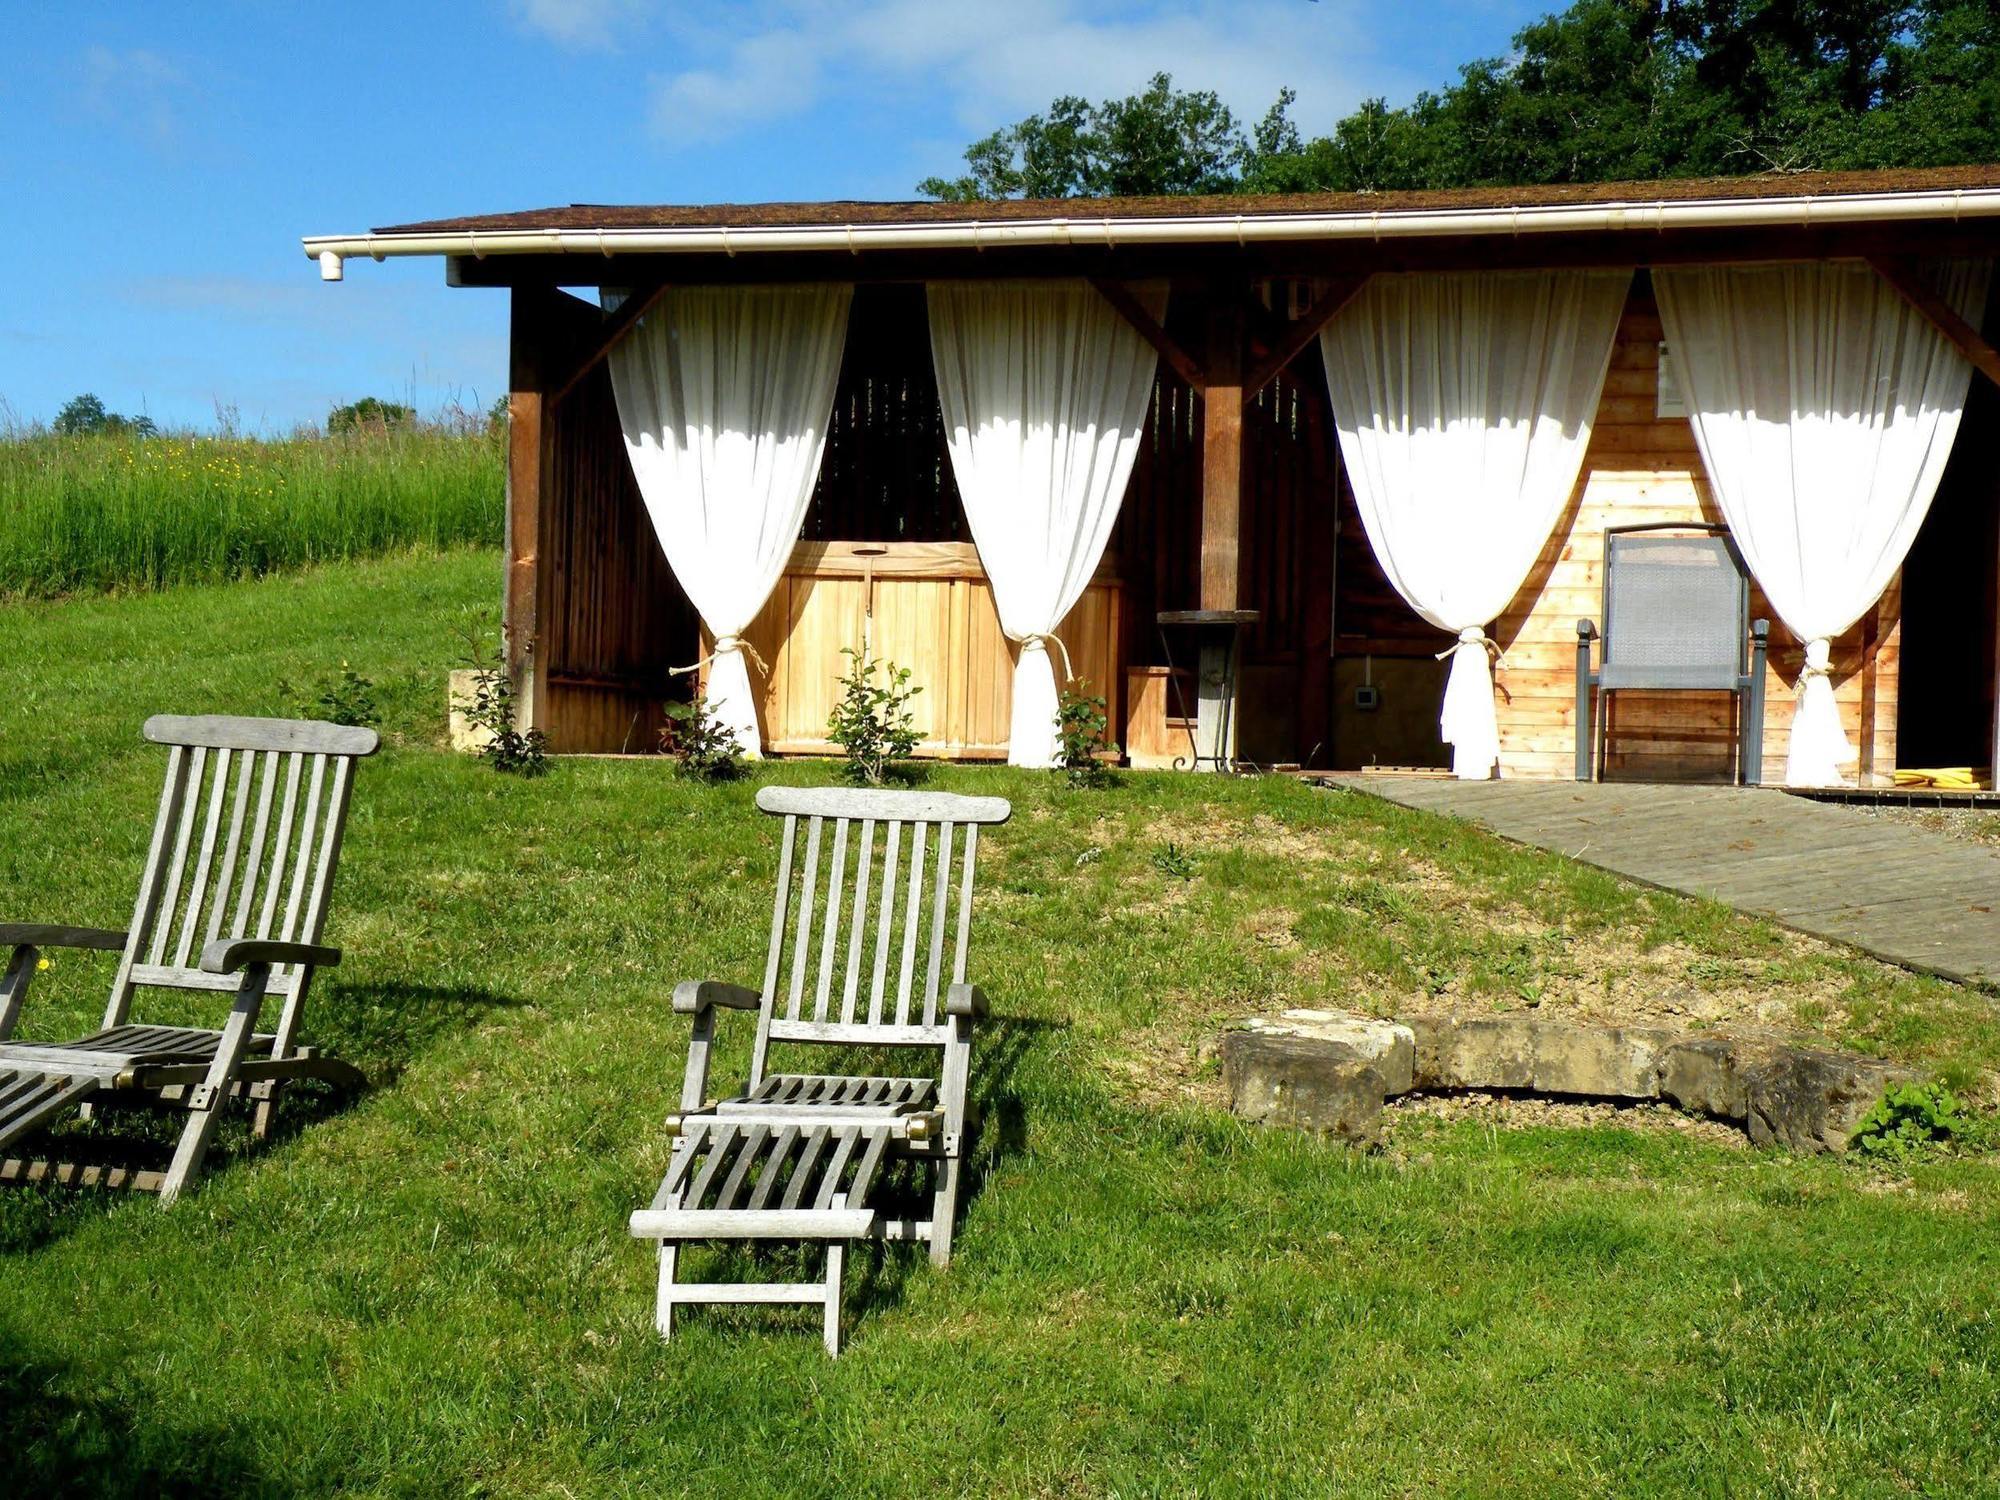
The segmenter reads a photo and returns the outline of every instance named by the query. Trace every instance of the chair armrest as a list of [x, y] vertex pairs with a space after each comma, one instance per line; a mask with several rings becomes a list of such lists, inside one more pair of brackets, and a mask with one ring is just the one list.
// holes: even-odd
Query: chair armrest
[[679, 983], [673, 992], [672, 1007], [676, 1013], [693, 1015], [715, 1006], [739, 1010], [756, 1011], [763, 1001], [759, 992], [737, 985], [711, 980], [691, 980]]
[[945, 1009], [947, 1015], [956, 1017], [983, 1018], [990, 1014], [987, 998], [979, 986], [967, 983], [950, 985], [947, 991]]
[[321, 945], [263, 939], [218, 939], [206, 945], [202, 953], [200, 967], [203, 971], [218, 974], [234, 973], [252, 964], [302, 964], [317, 967], [333, 967], [341, 962], [341, 949]]
[[0, 924], [0, 947], [51, 947], [113, 952], [122, 951], [126, 944], [128, 934], [122, 931], [43, 924]]

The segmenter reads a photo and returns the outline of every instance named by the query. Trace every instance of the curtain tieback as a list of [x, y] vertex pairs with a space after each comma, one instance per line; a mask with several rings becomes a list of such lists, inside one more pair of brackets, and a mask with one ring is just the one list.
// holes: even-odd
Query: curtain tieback
[[1057, 635], [1045, 632], [1032, 632], [1015, 638], [1024, 649], [1038, 645], [1046, 649], [1051, 645], [1060, 659], [1064, 686], [1075, 679], [1070, 658], [1065, 645]]
[[1443, 661], [1454, 656], [1461, 647], [1468, 645], [1483, 645], [1496, 665], [1504, 665], [1504, 655], [1499, 645], [1486, 634], [1482, 627], [1469, 627], [1460, 631], [1458, 641], [1454, 646], [1435, 654], [1435, 660]]
[[684, 675], [697, 672], [710, 665], [719, 656], [732, 651], [738, 651], [745, 655], [754, 663], [761, 674], [768, 675], [770, 668], [752, 643], [742, 635], [731, 633], [716, 637], [710, 652], [689, 665], [669, 668], [668, 675]]
[[1807, 643], [1804, 663], [1796, 683], [1796, 690], [1801, 693], [1805, 691], [1809, 681], [1815, 677], [1826, 678], [1831, 676], [1830, 641], [1822, 636]]

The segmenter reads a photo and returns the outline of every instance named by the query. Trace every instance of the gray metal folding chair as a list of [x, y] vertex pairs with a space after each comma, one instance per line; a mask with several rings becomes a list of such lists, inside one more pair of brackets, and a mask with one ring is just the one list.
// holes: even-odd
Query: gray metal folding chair
[[[761, 990], [712, 981], [685, 981], [674, 991], [673, 1008], [692, 1017], [693, 1032], [668, 1171], [650, 1206], [631, 1215], [630, 1233], [659, 1243], [657, 1327], [670, 1338], [676, 1305], [706, 1303], [801, 1303], [823, 1307], [825, 1349], [839, 1353], [841, 1280], [847, 1243], [867, 1238], [927, 1241], [934, 1264], [948, 1264], [965, 1146], [971, 1035], [987, 1006], [981, 990], [965, 981], [979, 829], [1010, 817], [1005, 799], [895, 790], [773, 788], [757, 793], [758, 808], [784, 819], [770, 940]], [[786, 1240], [825, 1245], [825, 1277], [811, 1283], [683, 1283], [676, 1277], [679, 1246], [701, 1240]], [[772, 1044], [905, 1049], [939, 1054], [937, 1076], [776, 1073], [770, 1069]], [[757, 1026], [747, 1087], [729, 1100], [704, 1102], [717, 1008], [756, 1012]], [[929, 1219], [894, 1219], [876, 1210], [874, 1191], [891, 1160], [919, 1160], [930, 1169]]]
[[[0, 924], [0, 948], [11, 948], [0, 994], [0, 1182], [60, 1181], [154, 1190], [170, 1204], [198, 1171], [226, 1104], [232, 1097], [252, 1104], [254, 1134], [267, 1135], [276, 1091], [285, 1081], [314, 1077], [348, 1089], [364, 1084], [359, 1071], [297, 1040], [313, 972], [340, 962], [340, 952], [321, 944], [356, 761], [378, 749], [375, 731], [318, 722], [243, 718], [155, 716], [144, 724], [145, 739], [168, 747], [167, 773], [131, 924], [127, 932], [32, 924]], [[184, 1110], [188, 1117], [165, 1173], [8, 1156], [12, 1146], [69, 1112], [124, 1102]], [[115, 951], [119, 960], [100, 1031], [71, 1043], [39, 1046], [11, 1041], [43, 948]], [[142, 989], [229, 996], [228, 1018], [218, 1029], [134, 1023], [133, 1002]], [[264, 1004], [281, 1001], [274, 1030], [255, 1029]]]
[[1724, 529], [1674, 523], [1608, 529], [1605, 534], [1604, 611], [1600, 666], [1591, 670], [1591, 641], [1599, 636], [1593, 621], [1577, 621], [1575, 779], [1593, 781], [1601, 764], [1612, 694], [1623, 689], [1654, 691], [1729, 691], [1737, 696], [1739, 781], [1753, 785], [1761, 780], [1764, 680], [1769, 622], [1749, 622], [1749, 576]]

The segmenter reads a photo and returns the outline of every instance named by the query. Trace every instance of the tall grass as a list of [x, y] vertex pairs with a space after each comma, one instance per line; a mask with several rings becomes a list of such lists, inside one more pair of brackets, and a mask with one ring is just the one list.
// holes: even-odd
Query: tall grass
[[503, 443], [493, 434], [422, 426], [273, 440], [226, 437], [63, 437], [39, 432], [0, 442], [0, 597], [39, 597], [228, 580], [281, 569], [405, 550], [499, 544], [503, 523]]

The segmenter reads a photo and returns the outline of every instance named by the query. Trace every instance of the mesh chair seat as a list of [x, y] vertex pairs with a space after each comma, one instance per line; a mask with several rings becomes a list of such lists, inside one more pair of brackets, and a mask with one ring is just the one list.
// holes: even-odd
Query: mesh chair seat
[[[1760, 775], [1762, 648], [1749, 648], [1749, 580], [1726, 534], [1691, 532], [1689, 528], [1661, 527], [1607, 532], [1605, 539], [1604, 610], [1600, 665], [1593, 673], [1589, 663], [1590, 622], [1579, 622], [1577, 777], [1586, 780], [1594, 776], [1596, 759], [1590, 693], [1594, 686], [1602, 696], [1621, 690], [1732, 692], [1743, 702], [1742, 775], [1752, 781]], [[1598, 722], [1609, 715], [1606, 705], [1599, 704]]]

